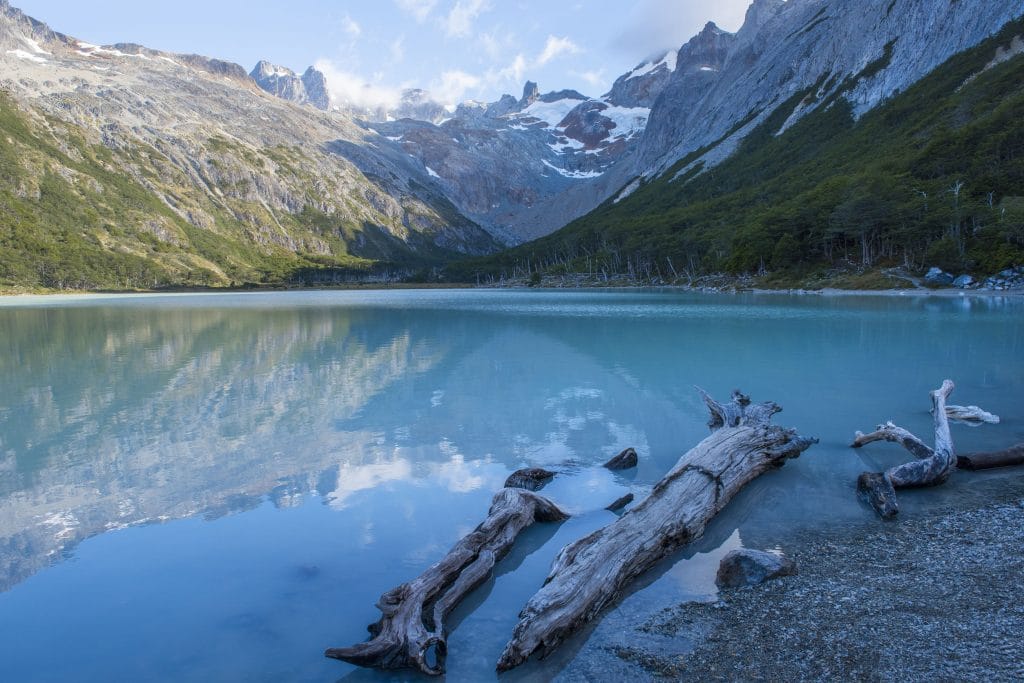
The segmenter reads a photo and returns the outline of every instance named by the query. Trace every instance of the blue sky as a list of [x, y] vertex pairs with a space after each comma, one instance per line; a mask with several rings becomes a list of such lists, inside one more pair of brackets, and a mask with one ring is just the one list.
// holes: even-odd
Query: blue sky
[[526, 79], [537, 81], [543, 91], [572, 87], [593, 97], [605, 93], [614, 79], [654, 53], [681, 45], [711, 19], [729, 31], [739, 28], [749, 0], [377, 0], [294, 0], [265, 3], [254, 0], [180, 0], [149, 3], [135, 0], [12, 0], [12, 4], [59, 31], [93, 43], [133, 42], [168, 51], [197, 53], [238, 62], [249, 71], [260, 58], [300, 71], [313, 63], [326, 72], [334, 92], [364, 103], [388, 102], [404, 87], [423, 87], [448, 104], [467, 99], [494, 100], [507, 91], [518, 96]]

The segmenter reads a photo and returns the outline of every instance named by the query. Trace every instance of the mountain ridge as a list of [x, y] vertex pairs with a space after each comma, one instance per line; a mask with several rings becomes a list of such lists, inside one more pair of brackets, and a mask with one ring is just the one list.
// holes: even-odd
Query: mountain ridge
[[[342, 111], [330, 101], [326, 76], [311, 66], [302, 76], [263, 60], [249, 73], [237, 64], [207, 57], [166, 53], [127, 43], [98, 47], [58, 33], [0, 0], [0, 62], [14, 78], [3, 79], [3, 128], [10, 146], [0, 179], [0, 200], [15, 208], [1, 225], [0, 281], [44, 283], [67, 267], [78, 274], [56, 283], [98, 286], [126, 281], [101, 275], [126, 259], [146, 272], [150, 283], [209, 282], [274, 282], [296, 277], [347, 277], [344, 273], [396, 265], [399, 273], [556, 234], [541, 244], [563, 241], [583, 224], [599, 225], [617, 204], [659, 226], [664, 218], [637, 204], [636, 192], [670, 212], [682, 211], [652, 194], [654, 186], [692, 203], [707, 200], [678, 191], [735, 158], [831, 109], [848, 109], [854, 123], [910, 88], [943, 62], [984, 40], [1024, 10], [1013, 0], [996, 0], [976, 10], [942, 0], [868, 0], [867, 10], [833, 0], [754, 0], [739, 31], [731, 34], [710, 23], [678, 49], [654, 54], [623, 75], [598, 99], [568, 89], [545, 92], [528, 80], [520, 97], [505, 95], [493, 103], [466, 102], [449, 112], [422, 90], [405, 90], [399, 108], [380, 112]], [[68, 259], [69, 239], [87, 257]], [[62, 193], [79, 203], [73, 210], [57, 201]], [[633, 243], [651, 228], [639, 225]], [[1005, 45], [1004, 63], [1017, 52]], [[31, 264], [41, 249], [45, 265]], [[73, 231], [76, 220], [89, 229]]]

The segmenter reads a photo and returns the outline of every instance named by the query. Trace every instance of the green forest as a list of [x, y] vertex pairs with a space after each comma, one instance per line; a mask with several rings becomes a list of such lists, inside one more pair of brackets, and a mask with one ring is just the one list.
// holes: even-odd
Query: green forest
[[[899, 266], [912, 272], [935, 266], [954, 273], [990, 274], [1024, 261], [1024, 54], [989, 68], [996, 51], [1024, 32], [1024, 21], [1017, 20], [987, 42], [954, 57], [918, 83], [856, 120], [844, 93], [886, 66], [893, 45], [856, 77], [837, 84], [828, 76], [776, 109], [740, 145], [736, 153], [714, 168], [705, 168], [699, 159], [715, 145], [693, 152], [661, 176], [643, 182], [635, 192], [617, 204], [610, 201], [555, 234], [493, 257], [452, 264], [447, 275], [457, 280], [569, 273], [628, 274], [640, 278], [670, 280], [713, 272], [765, 275], [765, 283], [782, 285], [811, 281], [842, 273], [868, 273]], [[797, 106], [816, 105], [816, 109], [782, 134], [777, 134]], [[822, 102], [815, 99], [821, 91], [831, 92]]]

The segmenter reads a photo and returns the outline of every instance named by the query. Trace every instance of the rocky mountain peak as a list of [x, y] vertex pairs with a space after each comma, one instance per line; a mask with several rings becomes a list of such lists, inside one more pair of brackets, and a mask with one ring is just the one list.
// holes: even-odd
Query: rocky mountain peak
[[539, 101], [546, 103], [552, 103], [564, 100], [570, 100], [585, 101], [589, 99], [577, 91], [570, 89], [564, 89], [559, 91], [553, 91], [545, 94], [539, 97]]
[[441, 104], [433, 100], [429, 92], [422, 89], [415, 88], [403, 90], [398, 107], [390, 114], [395, 118], [406, 118], [434, 123], [436, 124], [450, 117], [448, 110]]
[[301, 78], [289, 68], [273, 64], [265, 60], [260, 60], [248, 76], [263, 90], [279, 98], [298, 104], [310, 104], [322, 110], [329, 110], [330, 100], [324, 75], [313, 67], [309, 67]]
[[744, 23], [737, 35], [741, 41], [752, 40], [759, 32], [761, 28], [781, 12], [788, 4], [787, 0], [753, 0], [746, 13]]
[[617, 79], [608, 93], [604, 95], [603, 99], [613, 105], [631, 108], [650, 108], [669, 81], [677, 66], [678, 52], [673, 50], [655, 56], [641, 63], [630, 72], [623, 75]]
[[252, 71], [250, 75], [255, 79], [267, 79], [275, 77], [288, 77], [295, 78], [296, 74], [290, 69], [275, 65], [265, 60], [261, 60]]
[[309, 103], [319, 109], [326, 111], [330, 109], [330, 98], [325, 75], [310, 65], [301, 77], [302, 82], [305, 87], [307, 96]]
[[537, 83], [528, 80], [524, 87], [522, 98], [519, 103], [520, 107], [524, 109], [537, 101], [540, 97], [540, 91]]

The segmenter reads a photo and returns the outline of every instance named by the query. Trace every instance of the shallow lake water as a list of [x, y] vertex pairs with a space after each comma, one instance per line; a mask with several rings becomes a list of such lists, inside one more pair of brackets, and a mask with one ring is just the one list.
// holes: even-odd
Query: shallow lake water
[[[540, 585], [559, 547], [616, 518], [602, 508], [631, 490], [640, 498], [708, 429], [695, 384], [724, 400], [734, 388], [785, 407], [775, 421], [821, 439], [806, 455], [748, 486], [695, 546], [662, 563], [607, 621], [682, 601], [713, 599], [716, 561], [733, 547], [783, 548], [801, 530], [872, 519], [853, 492], [856, 475], [906, 460], [900, 448], [882, 443], [856, 452], [848, 447], [853, 433], [891, 419], [930, 440], [929, 392], [948, 376], [958, 383], [951, 402], [978, 405], [1004, 418], [998, 426], [952, 428], [960, 451], [995, 449], [1024, 439], [1024, 300], [1009, 298], [923, 298], [868, 296], [702, 295], [655, 291], [391, 291], [267, 293], [11, 299], [0, 303], [0, 677], [13, 681], [259, 681], [418, 680], [414, 675], [365, 671], [322, 657], [323, 649], [363, 641], [380, 593], [419, 574], [480, 521], [507, 475], [522, 466], [542, 466], [560, 473], [543, 493], [574, 514], [567, 523], [530, 528], [492, 578], [452, 616], [448, 663], [450, 680], [494, 680], [493, 666], [524, 604]], [[593, 678], [581, 660], [624, 634], [606, 625], [571, 642], [556, 656], [505, 679]], [[900, 496], [905, 516], [957, 498], [996, 475], [959, 475], [945, 488]], [[629, 445], [641, 454], [637, 470], [612, 474], [599, 464]]]

